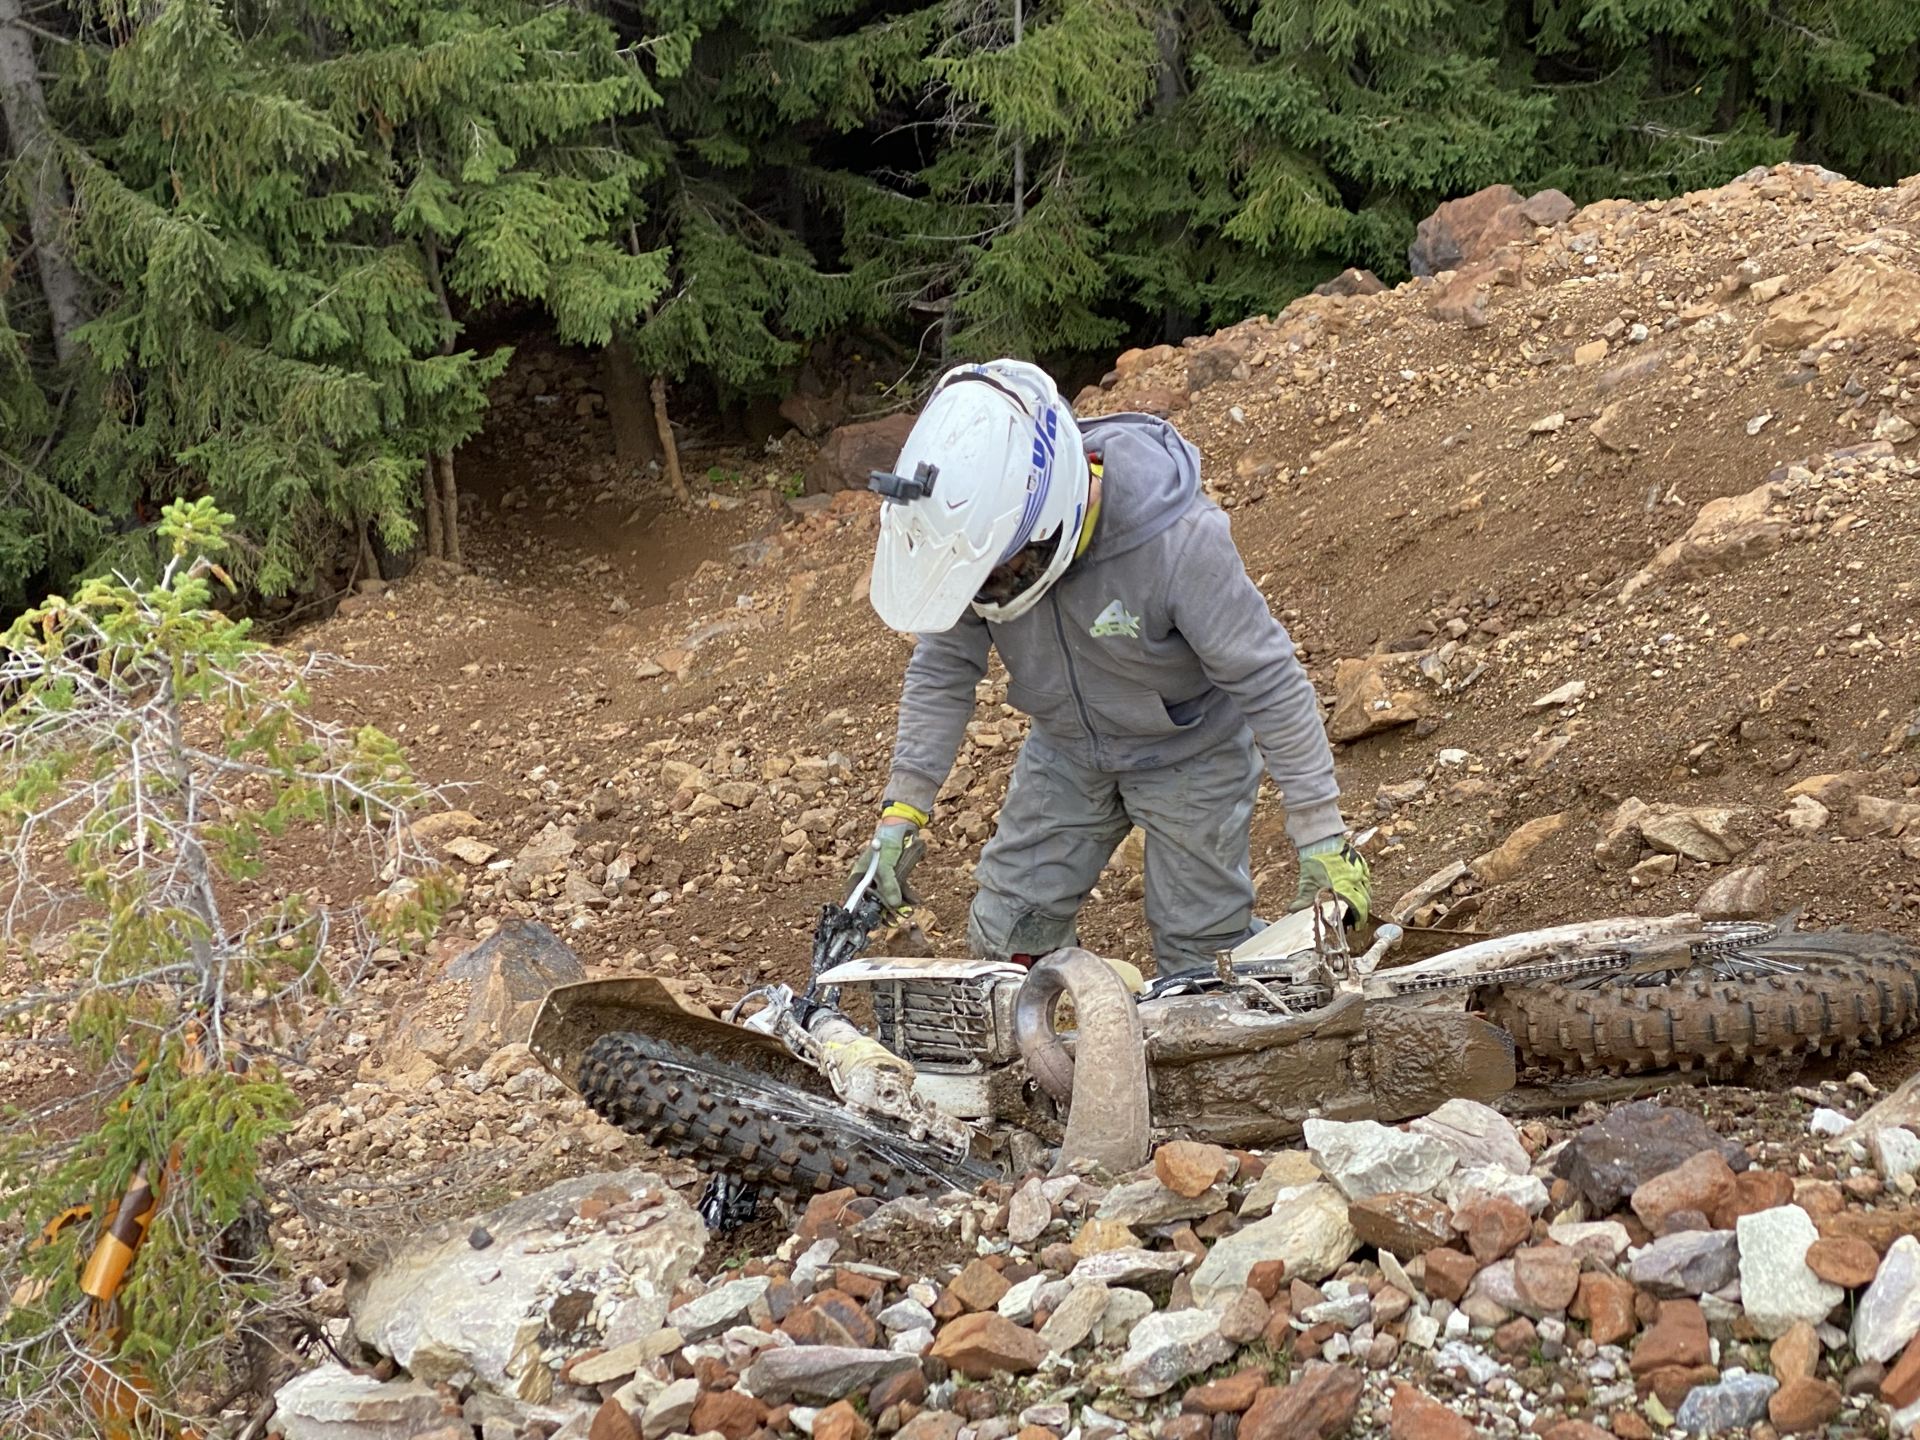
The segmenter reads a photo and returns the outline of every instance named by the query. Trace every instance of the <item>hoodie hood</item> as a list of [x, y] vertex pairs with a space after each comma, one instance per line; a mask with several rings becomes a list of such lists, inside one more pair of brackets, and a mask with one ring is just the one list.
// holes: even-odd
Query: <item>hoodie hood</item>
[[1166, 531], [1186, 513], [1200, 493], [1198, 451], [1167, 421], [1140, 413], [1119, 413], [1080, 422], [1087, 451], [1100, 454], [1103, 468], [1100, 509], [1092, 542], [1083, 560], [1091, 564], [1127, 553]]

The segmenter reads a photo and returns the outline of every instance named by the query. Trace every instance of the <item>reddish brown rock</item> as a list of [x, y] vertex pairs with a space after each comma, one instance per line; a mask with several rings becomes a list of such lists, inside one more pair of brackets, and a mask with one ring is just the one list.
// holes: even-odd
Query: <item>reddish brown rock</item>
[[956, 1440], [965, 1424], [957, 1414], [943, 1410], [927, 1410], [913, 1417], [898, 1431], [896, 1440]]
[[799, 1345], [845, 1345], [872, 1349], [878, 1342], [878, 1326], [860, 1303], [844, 1291], [830, 1289], [821, 1292], [792, 1311], [778, 1327]]
[[[1213, 1432], [1213, 1419], [1207, 1415], [1196, 1413], [1182, 1413], [1162, 1422], [1156, 1431], [1161, 1440], [1209, 1440]], [[1049, 1436], [1053, 1432], [1041, 1432]]]
[[1749, 1170], [1735, 1176], [1732, 1187], [1709, 1215], [1713, 1229], [1735, 1230], [1738, 1218], [1794, 1202], [1795, 1185], [1791, 1177], [1772, 1171]]
[[1047, 1345], [1035, 1332], [1016, 1325], [994, 1312], [970, 1314], [947, 1324], [937, 1335], [930, 1355], [946, 1362], [955, 1372], [980, 1380], [998, 1374], [1027, 1373], [1037, 1368], [1050, 1352]]
[[1808, 1250], [1805, 1262], [1820, 1279], [1847, 1289], [1863, 1287], [1871, 1283], [1879, 1267], [1880, 1257], [1870, 1244], [1861, 1239], [1837, 1238], [1816, 1240]]
[[1920, 1210], [1844, 1210], [1815, 1218], [1816, 1226], [1822, 1239], [1860, 1239], [1871, 1245], [1877, 1254], [1883, 1256], [1897, 1239], [1906, 1234], [1920, 1235]]
[[1716, 1151], [1705, 1151], [1637, 1186], [1630, 1201], [1634, 1214], [1655, 1234], [1665, 1233], [1667, 1218], [1677, 1212], [1694, 1211], [1707, 1216], [1728, 1197], [1734, 1187], [1735, 1175], [1725, 1159]]
[[1452, 1249], [1434, 1249], [1425, 1254], [1425, 1284], [1430, 1296], [1456, 1302], [1463, 1299], [1474, 1276], [1482, 1266], [1473, 1256]]
[[588, 1440], [641, 1440], [639, 1427], [620, 1401], [610, 1398], [603, 1402], [595, 1414], [588, 1431]]
[[1898, 1411], [1920, 1400], [1920, 1336], [1917, 1336], [1891, 1366], [1879, 1385], [1879, 1397]]
[[1647, 1421], [1637, 1412], [1630, 1410], [1621, 1410], [1610, 1416], [1609, 1425], [1613, 1435], [1620, 1440], [1652, 1440], [1652, 1430]]
[[736, 1389], [723, 1391], [704, 1391], [696, 1403], [688, 1426], [692, 1434], [703, 1435], [716, 1432], [729, 1440], [746, 1440], [761, 1428], [768, 1414], [768, 1407], [757, 1398]]
[[1346, 1432], [1357, 1410], [1364, 1385], [1358, 1370], [1314, 1361], [1305, 1365], [1298, 1377], [1285, 1387], [1264, 1389], [1240, 1421], [1236, 1440], [1333, 1440]]
[[1832, 1382], [1802, 1375], [1786, 1382], [1768, 1400], [1768, 1416], [1777, 1431], [1783, 1434], [1804, 1433], [1819, 1430], [1838, 1414], [1842, 1403], [1841, 1391]]
[[1596, 1272], [1580, 1276], [1569, 1312], [1573, 1317], [1587, 1322], [1591, 1339], [1597, 1344], [1618, 1344], [1633, 1334], [1637, 1326], [1634, 1286], [1624, 1278], [1610, 1273]]
[[841, 1400], [818, 1412], [812, 1430], [813, 1440], [869, 1440], [873, 1428], [849, 1401]]
[[1532, 228], [1522, 212], [1523, 197], [1509, 185], [1500, 184], [1442, 204], [1417, 226], [1416, 238], [1409, 251], [1409, 266], [1416, 277], [1432, 276], [1448, 270], [1457, 270], [1486, 257], [1508, 244], [1528, 238]]
[[1698, 1386], [1715, 1384], [1719, 1377], [1717, 1369], [1710, 1363], [1694, 1366], [1671, 1366], [1657, 1368], [1640, 1377], [1637, 1384], [1642, 1392], [1655, 1394], [1669, 1410], [1677, 1410], [1691, 1390]]
[[925, 1400], [928, 1386], [923, 1371], [917, 1367], [884, 1378], [873, 1386], [867, 1397], [868, 1413], [878, 1416], [893, 1406], [903, 1404], [918, 1404]]
[[1483, 1433], [1452, 1410], [1410, 1384], [1400, 1384], [1394, 1389], [1390, 1409], [1390, 1433], [1393, 1440], [1476, 1440]]
[[1154, 1154], [1154, 1172], [1163, 1185], [1184, 1197], [1196, 1198], [1235, 1171], [1235, 1163], [1231, 1155], [1221, 1146], [1181, 1140], [1162, 1145]]
[[1524, 1317], [1518, 1317], [1498, 1327], [1493, 1333], [1492, 1342], [1496, 1350], [1505, 1355], [1511, 1356], [1523, 1354], [1530, 1350], [1537, 1338], [1537, 1330], [1532, 1321]]
[[1773, 1375], [1784, 1384], [1791, 1379], [1815, 1376], [1822, 1353], [1822, 1347], [1814, 1327], [1806, 1321], [1798, 1321], [1784, 1334], [1772, 1342], [1769, 1354], [1769, 1364]]
[[1514, 1287], [1523, 1309], [1537, 1317], [1543, 1317], [1565, 1311], [1576, 1294], [1581, 1272], [1579, 1256], [1574, 1252], [1555, 1244], [1522, 1247], [1514, 1253]]
[[1250, 1269], [1247, 1276], [1247, 1287], [1253, 1289], [1269, 1302], [1273, 1302], [1286, 1282], [1285, 1261], [1278, 1259], [1257, 1261]]
[[1614, 1440], [1613, 1434], [1585, 1421], [1569, 1419], [1557, 1423], [1545, 1432], [1541, 1440]]
[[992, 1310], [1011, 1287], [1010, 1283], [1000, 1271], [982, 1258], [976, 1258], [967, 1265], [945, 1291], [966, 1311], [977, 1312]]
[[841, 426], [828, 434], [804, 477], [806, 492], [813, 495], [866, 487], [870, 472], [890, 470], [897, 460], [914, 418], [911, 414], [903, 413]]
[[1268, 1372], [1263, 1368], [1252, 1368], [1199, 1386], [1187, 1392], [1182, 1403], [1183, 1410], [1204, 1415], [1237, 1414], [1246, 1411], [1268, 1383]]
[[1690, 1299], [1660, 1301], [1657, 1320], [1642, 1336], [1631, 1354], [1630, 1369], [1636, 1377], [1648, 1375], [1657, 1369], [1706, 1365], [1710, 1359], [1710, 1342], [1705, 1318], [1698, 1303]]
[[1532, 1223], [1525, 1210], [1511, 1200], [1497, 1196], [1483, 1196], [1464, 1206], [1454, 1218], [1455, 1229], [1465, 1236], [1474, 1258], [1483, 1266], [1503, 1258], [1531, 1237]]
[[853, 1208], [861, 1198], [850, 1187], [815, 1195], [809, 1202], [795, 1231], [801, 1238], [809, 1242], [823, 1238], [835, 1238], [865, 1217]]
[[1406, 1260], [1450, 1243], [1455, 1234], [1448, 1206], [1430, 1197], [1408, 1192], [1386, 1192], [1353, 1202], [1349, 1207], [1348, 1220], [1362, 1242]]

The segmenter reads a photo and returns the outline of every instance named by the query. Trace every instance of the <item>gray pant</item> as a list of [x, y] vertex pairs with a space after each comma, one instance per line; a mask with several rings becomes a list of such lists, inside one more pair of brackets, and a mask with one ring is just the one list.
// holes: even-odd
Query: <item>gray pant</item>
[[1145, 831], [1145, 906], [1157, 969], [1161, 975], [1212, 968], [1217, 950], [1234, 947], [1250, 933], [1254, 898], [1250, 859], [1250, 824], [1262, 769], [1250, 730], [1189, 759], [1161, 768], [1111, 774], [1074, 763], [1031, 733], [1019, 754], [994, 834], [984, 848], [975, 873], [977, 891], [969, 917], [969, 943], [975, 955], [1041, 954], [1074, 943], [1076, 916], [1109, 859], [1135, 823]]

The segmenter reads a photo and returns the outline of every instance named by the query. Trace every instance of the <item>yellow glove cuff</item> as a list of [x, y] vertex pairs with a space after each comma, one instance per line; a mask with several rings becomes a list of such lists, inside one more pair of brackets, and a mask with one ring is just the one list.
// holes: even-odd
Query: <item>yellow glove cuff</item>
[[883, 819], [906, 819], [923, 828], [930, 823], [930, 815], [906, 803], [896, 801], [888, 804], [881, 813]]

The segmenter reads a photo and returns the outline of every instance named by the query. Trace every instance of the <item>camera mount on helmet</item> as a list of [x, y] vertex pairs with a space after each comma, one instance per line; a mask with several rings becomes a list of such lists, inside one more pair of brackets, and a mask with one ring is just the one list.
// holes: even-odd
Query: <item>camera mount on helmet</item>
[[924, 461], [917, 465], [914, 475], [910, 478], [884, 471], [870, 471], [869, 488], [889, 501], [897, 503], [907, 503], [925, 498], [932, 494], [939, 467]]

